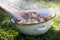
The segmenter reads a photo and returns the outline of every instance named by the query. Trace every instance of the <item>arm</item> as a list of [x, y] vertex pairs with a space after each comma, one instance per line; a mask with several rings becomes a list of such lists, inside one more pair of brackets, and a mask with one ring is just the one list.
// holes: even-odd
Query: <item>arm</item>
[[7, 3], [1, 2], [0, 0], [0, 7], [11, 14], [12, 14], [12, 17], [13, 15], [16, 19], [25, 21], [25, 19], [21, 17], [21, 14], [22, 12], [16, 9]]

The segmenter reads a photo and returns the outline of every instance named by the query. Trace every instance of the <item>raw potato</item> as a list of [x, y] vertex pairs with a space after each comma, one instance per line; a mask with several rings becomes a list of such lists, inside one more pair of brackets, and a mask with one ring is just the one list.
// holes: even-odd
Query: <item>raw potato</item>
[[37, 19], [32, 19], [32, 23], [39, 23]]
[[24, 24], [24, 22], [22, 21], [20, 21], [16, 23], [20, 24]]
[[28, 19], [26, 24], [31, 24], [32, 22], [32, 20], [30, 19]]
[[40, 20], [39, 18], [40, 22], [45, 22], [44, 18], [40, 18]]
[[40, 23], [50, 20], [52, 18], [51, 15], [48, 15], [44, 17], [40, 17], [40, 14], [35, 12], [30, 12], [32, 13], [29, 12], [28, 14], [24, 14], [23, 16], [24, 20], [25, 18], [27, 22], [25, 23], [22, 21], [17, 21], [18, 24], [31, 24]]
[[41, 14], [36, 13], [32, 13], [32, 17], [35, 18], [36, 18]]
[[50, 20], [52, 18], [51, 15], [48, 15], [43, 18], [46, 20]]

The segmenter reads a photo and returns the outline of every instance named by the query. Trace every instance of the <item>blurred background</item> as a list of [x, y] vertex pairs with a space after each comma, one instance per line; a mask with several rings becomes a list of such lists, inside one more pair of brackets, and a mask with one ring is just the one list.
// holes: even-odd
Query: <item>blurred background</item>
[[[42, 35], [39, 35], [39, 36], [28, 36], [28, 35], [25, 35], [21, 33], [18, 29], [16, 29], [16, 25], [11, 22], [10, 19], [11, 16], [6, 12], [3, 9], [0, 8], [0, 40], [60, 40], [60, 0], [23, 0], [24, 2], [27, 2], [27, 5], [29, 5], [30, 4], [30, 6], [22, 5], [22, 6], [20, 6], [20, 8], [21, 10], [29, 10], [29, 9], [50, 8], [50, 7], [54, 9], [56, 13], [56, 17], [53, 20], [52, 24], [51, 24], [51, 27], [48, 32]], [[34, 5], [32, 6], [32, 5]], [[30, 3], [31, 3], [31, 4]], [[26, 7], [25, 6], [26, 6]]]

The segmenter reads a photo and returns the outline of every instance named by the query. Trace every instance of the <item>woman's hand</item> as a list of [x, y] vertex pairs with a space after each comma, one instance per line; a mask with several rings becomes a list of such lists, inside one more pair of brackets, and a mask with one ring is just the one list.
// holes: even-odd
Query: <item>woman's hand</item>
[[16, 7], [15, 9], [13, 5], [12, 7], [9, 3], [5, 3], [5, 2], [1, 0], [0, 3], [0, 7], [6, 11], [8, 12], [14, 17], [18, 20], [23, 20], [25, 22], [27, 21], [22, 17], [22, 13], [23, 14], [26, 12], [16, 9]]
[[31, 11], [23, 11], [16, 9], [16, 4], [15, 6], [12, 2], [12, 6], [11, 3], [8, 2], [3, 0], [0, 0], [0, 7], [11, 14], [12, 16], [18, 20], [22, 20], [22, 21], [26, 22], [26, 21], [22, 16], [26, 14], [33, 12]]

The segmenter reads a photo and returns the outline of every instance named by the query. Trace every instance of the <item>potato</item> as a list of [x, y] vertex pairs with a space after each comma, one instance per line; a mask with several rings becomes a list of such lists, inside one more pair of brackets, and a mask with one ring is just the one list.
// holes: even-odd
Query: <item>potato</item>
[[36, 18], [40, 15], [38, 13], [32, 13], [32, 18]]
[[28, 19], [26, 24], [31, 24], [32, 22], [32, 20], [30, 19]]
[[31, 24], [40, 23], [50, 20], [52, 18], [51, 15], [48, 15], [44, 17], [40, 17], [40, 14], [35, 12], [30, 12], [28, 14], [24, 14], [22, 17], [25, 19], [26, 19], [27, 22], [23, 22], [21, 19], [21, 21], [17, 21], [18, 24]]
[[40, 20], [39, 18], [40, 22], [45, 22], [44, 18], [40, 18]]
[[52, 18], [51, 15], [48, 15], [43, 18], [46, 20], [46, 21], [51, 19]]
[[32, 23], [35, 23], [33, 24], [38, 23], [39, 23], [37, 19], [32, 19]]
[[20, 24], [24, 24], [24, 22], [22, 21], [20, 21], [16, 23]]

